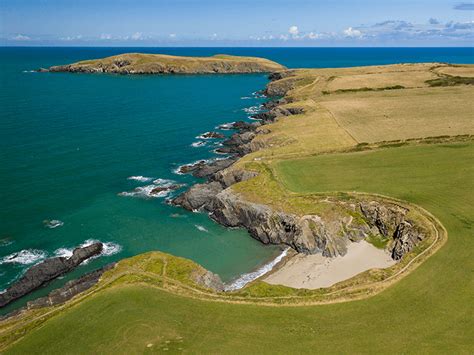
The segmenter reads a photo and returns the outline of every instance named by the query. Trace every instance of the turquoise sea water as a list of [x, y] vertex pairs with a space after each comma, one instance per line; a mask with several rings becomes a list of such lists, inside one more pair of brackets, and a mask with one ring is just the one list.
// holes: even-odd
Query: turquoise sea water
[[[252, 93], [263, 88], [267, 82], [266, 75], [132, 76], [29, 72], [38, 68], [132, 51], [186, 55], [208, 55], [223, 53], [268, 57], [290, 67], [326, 67], [432, 61], [460, 63], [474, 63], [472, 48], [376, 49], [169, 48], [0, 48], [0, 290], [19, 277], [26, 268], [46, 257], [64, 254], [89, 240], [99, 240], [107, 243], [107, 254], [81, 266], [68, 276], [37, 292], [34, 296], [40, 295], [72, 278], [113, 261], [151, 250], [160, 250], [192, 259], [229, 281], [269, 261], [279, 253], [279, 247], [261, 245], [242, 230], [228, 230], [212, 222], [205, 214], [188, 212], [166, 204], [164, 197], [151, 199], [118, 195], [152, 183], [127, 179], [132, 176], [168, 179], [189, 185], [198, 181], [190, 176], [178, 175], [173, 172], [179, 165], [205, 158], [216, 157], [212, 141], [201, 147], [193, 147], [196, 137], [222, 123], [248, 119], [246, 109], [264, 102]], [[59, 219], [64, 225], [48, 229], [42, 221]], [[22, 305], [26, 300], [21, 300], [7, 309]]]

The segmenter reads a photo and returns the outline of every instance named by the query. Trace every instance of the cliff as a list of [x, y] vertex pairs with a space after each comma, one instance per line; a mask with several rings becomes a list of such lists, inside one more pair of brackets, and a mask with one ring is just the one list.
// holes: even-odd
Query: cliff
[[279, 71], [286, 68], [275, 62], [266, 59], [253, 57], [244, 57], [224, 55], [217, 55], [209, 57], [186, 57], [155, 54], [127, 53], [100, 59], [81, 61], [73, 64], [54, 66], [48, 69], [40, 69], [40, 71], [61, 72], [106, 73], [129, 74], [204, 74], [227, 73], [262, 73]]

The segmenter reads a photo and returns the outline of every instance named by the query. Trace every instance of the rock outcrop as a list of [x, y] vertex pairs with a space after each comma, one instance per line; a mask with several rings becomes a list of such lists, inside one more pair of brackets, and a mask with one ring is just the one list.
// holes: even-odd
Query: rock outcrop
[[423, 231], [414, 223], [410, 221], [402, 221], [397, 227], [394, 233], [393, 238], [395, 242], [391, 253], [393, 260], [399, 260], [407, 253], [413, 250], [418, 243], [424, 239], [425, 235]]
[[102, 243], [95, 243], [84, 247], [74, 249], [72, 256], [68, 258], [64, 257], [57, 257], [48, 259], [28, 269], [23, 276], [9, 287], [8, 287], [4, 293], [0, 294], [0, 307], [3, 307], [15, 300], [26, 295], [62, 275], [70, 271], [86, 260], [101, 253], [103, 248]]
[[[203, 74], [226, 73], [257, 73], [274, 72], [284, 69], [285, 67], [275, 62], [263, 58], [245, 57], [222, 55], [217, 55], [209, 57], [182, 57], [166, 55], [135, 53], [127, 53], [101, 59], [83, 61], [66, 65], [54, 66], [48, 69], [52, 72], [96, 73], [137, 74]], [[40, 69], [40, 71], [45, 71], [45, 69]]]

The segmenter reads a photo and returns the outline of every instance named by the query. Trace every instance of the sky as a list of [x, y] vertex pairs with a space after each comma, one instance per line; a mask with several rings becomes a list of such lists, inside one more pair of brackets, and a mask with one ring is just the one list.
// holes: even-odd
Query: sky
[[399, 46], [474, 46], [474, 1], [426, 0], [266, 0], [82, 0], [0, 0], [0, 45], [7, 46], [175, 46], [271, 46], [319, 47], [338, 46], [344, 47]]

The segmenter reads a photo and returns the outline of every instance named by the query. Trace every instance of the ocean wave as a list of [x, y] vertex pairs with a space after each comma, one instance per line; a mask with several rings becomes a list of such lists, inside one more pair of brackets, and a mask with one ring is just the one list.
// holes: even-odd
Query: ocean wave
[[168, 196], [173, 191], [178, 189], [185, 185], [179, 184], [172, 180], [159, 178], [154, 180], [153, 179], [153, 183], [148, 185], [136, 187], [134, 190], [130, 191], [121, 192], [117, 195], [128, 197], [153, 198], [160, 198]]
[[26, 73], [35, 73], [38, 71], [34, 70], [24, 70], [21, 72]]
[[0, 239], [0, 247], [4, 247], [12, 244], [14, 242], [9, 238], [8, 237], [6, 238]]
[[257, 106], [253, 106], [246, 108], [244, 108], [243, 111], [247, 113], [249, 115], [253, 115], [259, 113], [262, 109], [262, 105], [255, 105]]
[[100, 240], [90, 239], [89, 239], [84, 242], [81, 246], [82, 247], [88, 246], [95, 243], [100, 242], [103, 244], [103, 249], [100, 255], [107, 256], [113, 255], [118, 253], [122, 250], [122, 246], [116, 243], [112, 242], [101, 242]]
[[[101, 242], [100, 240], [92, 239], [88, 239], [78, 246], [83, 248], [92, 244], [100, 242], [104, 245], [101, 254], [95, 256], [90, 259], [96, 258], [100, 256], [108, 256], [113, 255], [119, 253], [122, 249], [121, 245], [113, 242]], [[54, 255], [56, 257], [63, 257], [68, 258], [72, 256], [75, 248], [67, 248], [63, 247], [55, 250]], [[82, 263], [87, 263], [89, 259], [85, 261]]]
[[194, 142], [190, 145], [195, 148], [203, 146], [207, 145], [206, 144], [206, 142], [204, 141], [198, 141]]
[[242, 275], [234, 281], [229, 284], [225, 286], [224, 291], [233, 291], [238, 290], [242, 288], [249, 283], [264, 275], [273, 269], [273, 267], [277, 264], [287, 255], [289, 248], [286, 248], [283, 252], [270, 262], [264, 265], [255, 271], [248, 273]]
[[13, 253], [4, 257], [0, 259], [0, 265], [5, 264], [21, 264], [26, 265], [34, 263], [45, 258], [46, 256], [46, 252], [41, 250], [31, 249], [23, 250], [19, 252]]
[[58, 257], [63, 257], [68, 258], [72, 256], [73, 254], [73, 249], [62, 248], [58, 248], [54, 253], [55, 256]]
[[256, 91], [252, 93], [252, 96], [255, 98], [266, 98], [267, 96], [260, 91]]
[[228, 122], [230, 123], [225, 123], [217, 126], [215, 127], [216, 129], [225, 130], [229, 130], [233, 129], [233, 124], [234, 126], [235, 122]]
[[195, 224], [194, 226], [200, 231], [204, 232], [209, 233], [209, 232], [204, 226]]
[[247, 99], [251, 99], [254, 97], [244, 96], [240, 98], [243, 100]]
[[43, 223], [45, 227], [52, 229], [63, 226], [65, 224], [62, 221], [53, 219], [54, 220], [44, 220]]
[[142, 182], [146, 182], [150, 181], [154, 179], [153, 177], [137, 176], [131, 176], [126, 179], [131, 180]]

